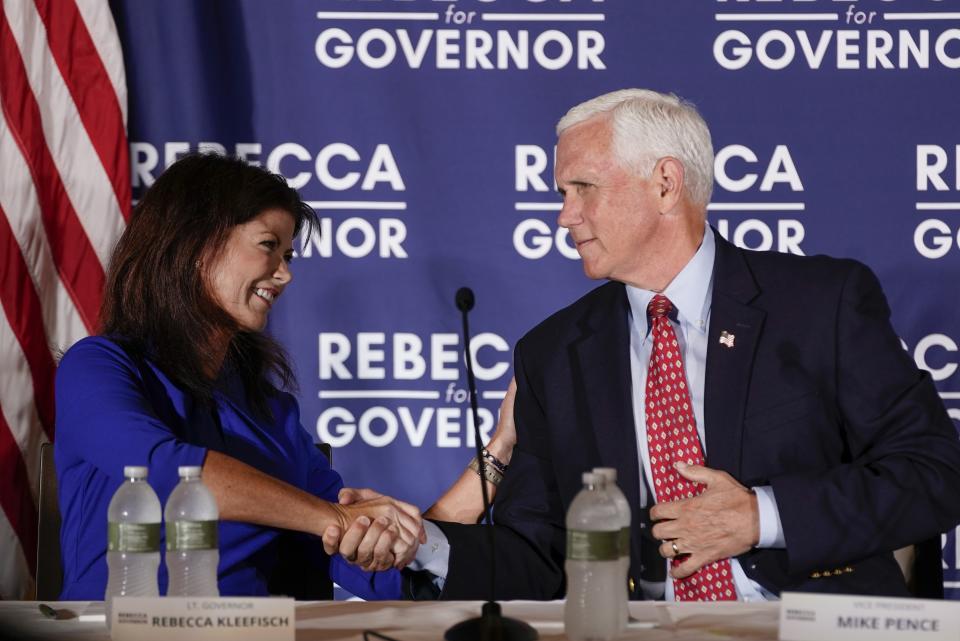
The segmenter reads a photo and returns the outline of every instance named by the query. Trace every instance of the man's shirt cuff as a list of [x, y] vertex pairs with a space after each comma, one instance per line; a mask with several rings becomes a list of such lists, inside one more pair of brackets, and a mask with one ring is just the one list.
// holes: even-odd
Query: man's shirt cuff
[[426, 570], [438, 578], [438, 585], [441, 589], [447, 575], [449, 563], [450, 545], [447, 538], [437, 525], [425, 518], [422, 522], [427, 535], [427, 542], [419, 546], [415, 558], [408, 566], [411, 570], [418, 571]]
[[756, 547], [761, 548], [785, 548], [785, 539], [783, 529], [777, 505], [772, 486], [758, 486], [752, 488], [757, 498], [759, 514], [759, 540]]

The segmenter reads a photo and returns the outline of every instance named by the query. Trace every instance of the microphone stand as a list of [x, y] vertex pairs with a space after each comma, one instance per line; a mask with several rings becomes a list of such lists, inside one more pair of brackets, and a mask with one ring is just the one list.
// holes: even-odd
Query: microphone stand
[[468, 392], [471, 402], [476, 453], [476, 458], [479, 466], [483, 505], [490, 550], [490, 590], [489, 599], [482, 607], [481, 616], [459, 622], [446, 631], [444, 637], [448, 641], [533, 641], [538, 639], [538, 634], [532, 626], [520, 620], [502, 616], [500, 605], [495, 600], [495, 567], [495, 529], [492, 520], [491, 506], [486, 485], [486, 465], [482, 455], [482, 445], [479, 423], [477, 395], [470, 346], [470, 336], [468, 322], [468, 314], [474, 306], [475, 298], [471, 289], [462, 286], [456, 293], [455, 302], [462, 315], [462, 330], [466, 356]]

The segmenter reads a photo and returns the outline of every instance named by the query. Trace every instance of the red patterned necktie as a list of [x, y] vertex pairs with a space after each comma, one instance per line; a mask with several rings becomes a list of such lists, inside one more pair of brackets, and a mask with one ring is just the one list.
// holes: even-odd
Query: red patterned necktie
[[[671, 301], [657, 293], [648, 305], [648, 313], [652, 321], [651, 334], [653, 346], [646, 384], [646, 425], [650, 464], [657, 502], [667, 502], [697, 496], [703, 491], [704, 485], [686, 480], [674, 469], [673, 464], [679, 460], [692, 465], [705, 465], [680, 349], [675, 332], [667, 316], [672, 308]], [[724, 559], [705, 566], [686, 579], [674, 579], [674, 592], [677, 601], [737, 600], [730, 560]], [[675, 566], [681, 562], [674, 558], [671, 563]]]

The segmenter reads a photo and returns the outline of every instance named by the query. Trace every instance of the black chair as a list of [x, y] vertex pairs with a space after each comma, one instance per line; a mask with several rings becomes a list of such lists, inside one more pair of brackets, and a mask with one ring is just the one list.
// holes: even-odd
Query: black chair
[[896, 551], [895, 555], [907, 582], [908, 589], [915, 598], [943, 599], [944, 595], [942, 563], [942, 553], [940, 537], [935, 537]]
[[[58, 599], [61, 592], [63, 579], [60, 540], [61, 518], [58, 500], [58, 490], [52, 443], [43, 443], [40, 449], [40, 472], [38, 522], [38, 538], [36, 564], [36, 599], [42, 601], [53, 601]], [[281, 594], [304, 600], [331, 600], [333, 596], [333, 584], [329, 575], [311, 576], [303, 571], [303, 559], [306, 552], [300, 542], [293, 541], [292, 533], [282, 533], [278, 547], [280, 561], [267, 586], [271, 594]], [[318, 443], [317, 447], [332, 461], [332, 450], [329, 444]]]
[[37, 550], [36, 563], [36, 599], [41, 600], [57, 600], [62, 590], [62, 572], [60, 538], [61, 518], [58, 501], [58, 487], [54, 463], [52, 443], [42, 443], [40, 450], [40, 465]]

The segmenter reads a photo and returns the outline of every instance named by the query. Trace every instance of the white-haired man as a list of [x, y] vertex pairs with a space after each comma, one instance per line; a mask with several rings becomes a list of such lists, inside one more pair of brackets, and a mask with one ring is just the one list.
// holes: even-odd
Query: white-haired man
[[[960, 440], [927, 374], [916, 369], [890, 325], [887, 302], [873, 273], [857, 261], [743, 251], [726, 242], [706, 223], [713, 159], [709, 130], [695, 109], [675, 96], [631, 88], [601, 96], [572, 108], [559, 123], [555, 179], [564, 200], [558, 223], [569, 230], [589, 278], [610, 280], [540, 324], [519, 340], [515, 352], [517, 445], [496, 498], [498, 598], [553, 598], [563, 596], [564, 513], [580, 487], [580, 473], [595, 466], [615, 467], [633, 512], [629, 590], [632, 597], [686, 600], [771, 599], [784, 590], [906, 595], [906, 585], [891, 551], [944, 532], [960, 520]], [[490, 552], [480, 527], [439, 523], [417, 561], [441, 579], [443, 598], [486, 598]]]

